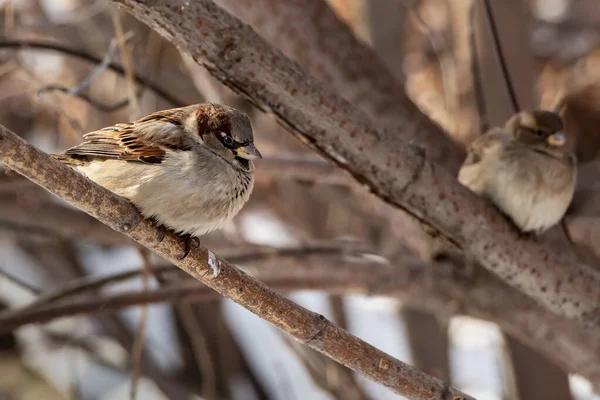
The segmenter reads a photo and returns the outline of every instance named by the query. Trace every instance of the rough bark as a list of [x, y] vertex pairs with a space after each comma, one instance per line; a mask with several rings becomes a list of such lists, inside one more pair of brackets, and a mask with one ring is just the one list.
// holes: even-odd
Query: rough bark
[[123, 233], [172, 263], [198, 280], [286, 332], [301, 342], [397, 393], [413, 399], [451, 399], [455, 396], [471, 397], [462, 394], [441, 381], [425, 374], [384, 353], [333, 324], [321, 315], [309, 311], [273, 291], [263, 284], [231, 265], [202, 246], [193, 247], [186, 256], [183, 239], [169, 231], [163, 236], [150, 220], [144, 219], [131, 203], [103, 188], [31, 146], [4, 127], [0, 127], [0, 161], [7, 167], [21, 174], [118, 231]]
[[524, 238], [484, 199], [479, 198], [457, 183], [455, 177], [428, 160], [428, 152], [408, 138], [439, 130], [422, 114], [414, 112], [409, 115], [399, 111], [398, 115], [406, 118], [404, 127], [393, 135], [376, 130], [366, 115], [307, 75], [294, 63], [270, 46], [248, 27], [208, 0], [192, 2], [157, 0], [116, 0], [120, 5], [191, 55], [221, 81], [248, 98], [263, 111], [273, 113], [284, 126], [299, 139], [337, 163], [383, 199], [411, 214], [435, 236], [456, 248], [554, 312], [598, 328], [600, 324], [600, 275], [585, 265], [578, 264], [575, 254], [540, 244], [537, 240]]
[[[458, 170], [462, 157], [462, 152], [442, 130], [423, 115], [406, 94], [404, 88], [376, 52], [357, 39], [347, 25], [340, 21], [324, 0], [291, 0], [283, 2], [275, 0], [216, 0], [218, 4], [230, 13], [249, 25], [264, 38], [301, 66], [307, 72], [347, 100], [372, 119], [368, 122], [381, 129], [383, 137], [397, 137], [401, 131], [405, 139], [424, 147], [430, 159], [454, 172]], [[398, 9], [398, 19], [405, 7], [398, 4], [394, 7], [389, 3], [390, 9]], [[402, 53], [397, 49], [396, 54]]]

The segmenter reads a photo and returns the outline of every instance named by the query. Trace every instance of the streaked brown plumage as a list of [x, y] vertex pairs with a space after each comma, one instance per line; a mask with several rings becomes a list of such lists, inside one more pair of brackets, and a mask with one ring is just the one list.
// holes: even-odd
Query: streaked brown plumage
[[131, 200], [145, 216], [154, 218], [160, 223], [177, 232], [199, 236], [218, 228], [238, 213], [249, 197], [254, 183], [252, 159], [261, 157], [253, 142], [252, 128], [246, 115], [232, 108], [217, 104], [199, 104], [156, 112], [131, 123], [119, 124], [86, 134], [84, 142], [54, 157], [64, 163], [71, 166], [97, 183], [122, 196]]
[[559, 116], [549, 111], [520, 112], [514, 116], [501, 128], [494, 128], [473, 142], [469, 148], [466, 159], [458, 174], [459, 182], [477, 194], [488, 197], [506, 214], [510, 217], [523, 232], [541, 233], [560, 221], [572, 200], [576, 179], [576, 158], [566, 144], [566, 136], [562, 131], [563, 125]]

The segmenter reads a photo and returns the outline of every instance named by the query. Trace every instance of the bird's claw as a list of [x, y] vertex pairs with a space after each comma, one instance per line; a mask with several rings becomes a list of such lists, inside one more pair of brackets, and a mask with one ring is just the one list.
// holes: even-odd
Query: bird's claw
[[538, 233], [534, 231], [526, 231], [528, 232], [519, 231], [519, 239], [530, 240], [537, 240], [539, 233]]
[[164, 239], [166, 234], [166, 230], [165, 226], [159, 223], [156, 219], [152, 218], [150, 218], [152, 226], [156, 228], [157, 230], [157, 239], [158, 243], [161, 243]]
[[197, 248], [200, 244], [199, 239], [188, 234], [184, 235], [182, 235], [182, 239], [184, 244], [184, 251], [183, 255], [177, 258], [178, 260], [182, 260], [186, 258], [189, 254], [192, 248]]

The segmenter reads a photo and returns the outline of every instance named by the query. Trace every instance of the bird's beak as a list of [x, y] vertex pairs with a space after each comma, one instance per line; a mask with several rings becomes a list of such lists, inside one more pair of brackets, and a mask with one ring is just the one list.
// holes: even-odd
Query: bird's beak
[[549, 136], [546, 140], [549, 145], [556, 147], [562, 147], [566, 142], [566, 136], [564, 132], [563, 131], [559, 131]]
[[250, 160], [255, 159], [262, 159], [262, 155], [261, 154], [254, 144], [248, 144], [248, 145], [241, 147], [240, 147], [235, 150], [236, 154], [238, 157]]

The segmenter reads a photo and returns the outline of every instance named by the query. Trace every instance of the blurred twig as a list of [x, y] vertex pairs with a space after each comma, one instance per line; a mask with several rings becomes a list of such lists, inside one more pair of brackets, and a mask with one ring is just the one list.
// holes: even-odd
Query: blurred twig
[[88, 239], [105, 245], [130, 245], [134, 243], [132, 240], [128, 239], [86, 214], [76, 209], [50, 201], [32, 201], [31, 197], [27, 197], [25, 202], [19, 194], [24, 192], [18, 185], [13, 192], [2, 191], [0, 198], [0, 223], [17, 228], [28, 234], [37, 233], [69, 239]]
[[[129, 307], [177, 300], [184, 302], [199, 302], [218, 298], [218, 294], [209, 288], [195, 281], [185, 281], [146, 292], [142, 291], [125, 292], [115, 295], [78, 299], [67, 302], [60, 302], [29, 308], [17, 309], [0, 313], [0, 331], [10, 331], [27, 324], [36, 323], [43, 323], [57, 318], [111, 312]], [[355, 278], [342, 280], [330, 276], [329, 281], [320, 276], [308, 276], [304, 278], [292, 277], [294, 278], [282, 277], [268, 278], [263, 280], [276, 291], [286, 292], [294, 290], [323, 290], [333, 293], [364, 293], [370, 290], [363, 277], [359, 275]]]
[[0, 280], [5, 279], [25, 289], [33, 294], [38, 295], [44, 292], [43, 289], [37, 287], [28, 282], [21, 278], [7, 271], [0, 267]]
[[175, 300], [176, 306], [185, 328], [189, 336], [191, 347], [194, 352], [195, 359], [198, 364], [198, 370], [200, 371], [202, 379], [202, 394], [204, 399], [209, 400], [214, 400], [218, 399], [216, 383], [216, 375], [215, 366], [213, 362], [206, 342], [206, 338], [203, 330], [190, 305], [180, 300]]
[[[316, 255], [336, 256], [335, 260], [340, 261], [340, 256], [345, 255], [358, 259], [364, 255], [357, 250], [348, 248], [347, 244], [323, 244], [316, 243], [300, 246], [284, 248], [260, 247], [253, 247], [243, 251], [237, 251], [224, 257], [232, 264], [242, 264], [250, 262], [263, 262], [270, 259], [280, 262], [286, 258], [298, 261]], [[96, 290], [110, 284], [119, 282], [140, 276], [144, 270], [134, 269], [100, 277], [88, 276], [73, 280], [61, 287], [43, 295], [27, 307], [32, 308], [61, 300], [74, 295]], [[172, 265], [164, 265], [162, 266], [154, 266], [150, 269], [153, 274], [161, 276], [166, 273], [180, 271], [180, 269]], [[374, 265], [372, 262], [367, 265]]]
[[[57, 85], [50, 85], [42, 87], [38, 91], [38, 95], [48, 91], [59, 91], [80, 98], [96, 108], [104, 112], [112, 112], [128, 105], [129, 103], [129, 98], [111, 105], [104, 104], [92, 98], [88, 95], [82, 92], [82, 90], [88, 88], [94, 79], [109, 66], [115, 51], [117, 44], [117, 39], [112, 39], [109, 45], [109, 48], [101, 63], [92, 71], [74, 88], [68, 88]], [[131, 36], [129, 33], [124, 40]]]
[[14, 8], [13, 0], [7, 0], [4, 5], [4, 36], [9, 37], [12, 33], [14, 26], [15, 15]]
[[521, 110], [517, 97], [513, 81], [508, 68], [505, 55], [504, 54], [501, 43], [496, 22], [489, 0], [481, 0], [484, 11], [491, 30], [493, 46], [499, 63], [506, 86], [513, 111], [515, 114]]
[[130, 113], [129, 117], [131, 121], [133, 121], [141, 117], [141, 112], [136, 92], [135, 83], [135, 77], [131, 55], [126, 43], [126, 37], [121, 20], [121, 16], [119, 11], [113, 10], [111, 16], [113, 23], [116, 37], [125, 74], [130, 109]]
[[62, 86], [56, 85], [48, 85], [39, 89], [37, 93], [40, 95], [45, 92], [57, 91], [61, 92], [77, 97], [90, 104], [90, 105], [103, 112], [109, 113], [121, 109], [129, 104], [129, 99], [122, 100], [113, 104], [105, 104], [98, 101], [92, 98], [88, 95], [84, 93], [78, 91], [74, 91], [70, 88]]
[[266, 155], [261, 162], [255, 165], [258, 180], [262, 178], [275, 179], [292, 179], [303, 180], [318, 183], [350, 185], [356, 183], [350, 176], [339, 169], [334, 164], [311, 155], [292, 153], [271, 153]]
[[[102, 63], [102, 58], [85, 52], [85, 51], [70, 48], [57, 43], [38, 42], [34, 41], [20, 40], [12, 41], [0, 41], [0, 49], [10, 49], [27, 50], [36, 49], [53, 51], [87, 61], [93, 64], [98, 64]], [[166, 101], [177, 107], [185, 105], [184, 103], [168, 93], [146, 77], [136, 74], [134, 78], [136, 82], [151, 89], [156, 95], [162, 98]], [[107, 65], [107, 68], [121, 75], [125, 75], [125, 69], [120, 65], [112, 62]]]
[[[95, 68], [74, 88], [70, 90], [70, 94], [75, 94], [86, 88], [88, 88], [94, 79], [101, 73], [106, 70], [108, 66], [112, 60], [117, 44], [117, 39], [115, 38], [110, 41], [109, 47], [104, 57], [99, 65]], [[126, 40], [133, 35], [129, 34], [121, 40], [124, 41]]]
[[470, 61], [475, 100], [475, 104], [477, 108], [477, 113], [479, 120], [479, 134], [483, 134], [489, 130], [490, 126], [487, 113], [487, 107], [483, 91], [482, 76], [480, 68], [480, 61], [478, 55], [476, 39], [476, 24], [475, 17], [476, 9], [475, 0], [472, 0], [469, 9], [469, 33], [468, 33], [470, 53], [471, 53]]
[[[433, 31], [427, 23], [413, 8], [413, 5], [404, 4], [404, 1], [399, 1], [406, 9], [410, 18], [421, 32], [426, 36], [431, 45], [440, 68], [444, 99], [446, 108], [451, 115], [456, 114], [458, 109], [458, 104], [457, 75], [455, 62], [453, 58], [444, 54], [444, 44], [440, 42], [440, 38]], [[454, 118], [452, 123], [454, 130], [456, 126], [456, 119]]]
[[[139, 380], [141, 373], [141, 366], [147, 325], [148, 313], [148, 308], [145, 304], [141, 309], [140, 319], [139, 319], [133, 346], [131, 353], [131, 364], [132, 366], [130, 380], [130, 400], [135, 400], [137, 396], [137, 389]], [[148, 291], [149, 276], [152, 268], [150, 258], [150, 254], [148, 254], [146, 249], [139, 248], [138, 251], [142, 260], [142, 289], [144, 293]]]

